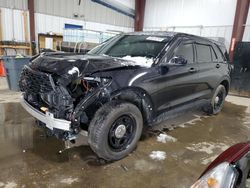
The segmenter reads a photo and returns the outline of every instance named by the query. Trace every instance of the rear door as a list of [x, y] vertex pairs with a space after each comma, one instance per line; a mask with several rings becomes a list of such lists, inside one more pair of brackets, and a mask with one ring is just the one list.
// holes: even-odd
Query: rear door
[[215, 43], [213, 47], [217, 57], [217, 61], [215, 62], [216, 64], [216, 69], [217, 67], [218, 71], [220, 71], [222, 76], [226, 74], [227, 74], [229, 77], [232, 69], [232, 68], [229, 61], [229, 57], [227, 52], [224, 46], [220, 45], [220, 46], [216, 44]]
[[218, 61], [218, 59], [213, 47], [213, 44], [205, 41], [197, 41], [195, 44], [196, 58], [196, 62], [199, 68], [199, 72], [198, 76], [199, 78], [199, 82], [200, 82], [196, 92], [203, 96], [207, 98], [211, 97], [213, 90], [216, 86], [221, 76], [221, 75], [218, 70], [219, 68], [220, 70], [220, 64]]

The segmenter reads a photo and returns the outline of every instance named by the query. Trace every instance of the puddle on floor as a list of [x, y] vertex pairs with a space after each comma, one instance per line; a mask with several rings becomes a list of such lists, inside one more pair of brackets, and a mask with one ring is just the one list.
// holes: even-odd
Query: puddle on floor
[[[42, 130], [36, 127], [34, 119], [22, 109], [19, 103], [0, 103], [0, 187], [10, 186], [15, 187], [98, 187], [106, 188], [119, 187], [189, 187], [199, 176], [208, 164], [220, 153], [228, 147], [239, 142], [249, 140], [250, 131], [246, 125], [245, 119], [250, 116], [246, 111], [246, 107], [226, 102], [222, 112], [216, 116], [205, 116], [200, 112], [192, 112], [192, 117], [187, 113], [178, 115], [176, 118], [163, 122], [155, 127], [151, 134], [150, 132], [140, 141], [136, 150], [123, 160], [103, 165], [99, 164], [95, 155], [88, 146], [82, 146], [59, 153], [64, 147], [64, 143], [56, 138], [52, 137], [47, 138]], [[165, 127], [169, 127], [169, 125], [173, 125], [174, 129], [170, 131], [165, 131], [166, 134], [177, 140], [175, 141], [159, 142], [155, 133]], [[154, 154], [164, 154], [160, 161], [149, 156], [155, 150]]]

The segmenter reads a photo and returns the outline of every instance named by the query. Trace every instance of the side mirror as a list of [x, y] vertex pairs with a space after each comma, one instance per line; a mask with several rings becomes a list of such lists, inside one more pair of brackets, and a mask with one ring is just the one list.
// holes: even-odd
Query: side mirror
[[163, 75], [167, 73], [169, 70], [169, 66], [172, 65], [178, 66], [182, 66], [187, 64], [187, 60], [184, 58], [180, 56], [176, 56], [172, 58], [171, 58], [169, 62], [164, 63], [160, 64], [159, 69], [159, 73]]
[[186, 65], [187, 64], [187, 60], [181, 56], [174, 56], [174, 57], [170, 59], [170, 61], [166, 64], [171, 65]]

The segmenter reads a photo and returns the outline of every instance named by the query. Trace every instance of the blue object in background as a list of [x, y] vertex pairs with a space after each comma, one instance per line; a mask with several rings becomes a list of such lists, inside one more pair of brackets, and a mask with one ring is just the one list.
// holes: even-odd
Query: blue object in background
[[65, 24], [64, 28], [67, 29], [83, 29], [83, 26], [82, 25], [68, 24], [65, 23]]
[[10, 90], [19, 91], [20, 91], [19, 86], [19, 78], [21, 73], [24, 66], [24, 65], [28, 64], [31, 57], [23, 57], [17, 58], [14, 56], [6, 56], [3, 58], [4, 62], [4, 66], [6, 71], [6, 75], [8, 84]]

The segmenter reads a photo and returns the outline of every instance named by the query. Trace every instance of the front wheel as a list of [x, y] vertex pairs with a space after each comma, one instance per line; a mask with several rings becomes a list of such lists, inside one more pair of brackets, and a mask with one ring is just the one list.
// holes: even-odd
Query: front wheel
[[224, 103], [226, 95], [226, 90], [224, 86], [223, 85], [219, 85], [216, 89], [212, 98], [209, 104], [205, 108], [204, 106], [204, 110], [206, 113], [215, 115], [217, 114], [222, 110]]
[[108, 161], [118, 160], [126, 156], [135, 149], [137, 143], [141, 136], [143, 125], [143, 120], [142, 115], [139, 109], [134, 105], [130, 103], [121, 101], [111, 101], [100, 108], [96, 113], [89, 126], [89, 137], [88, 141], [92, 149], [99, 157], [104, 159]]

